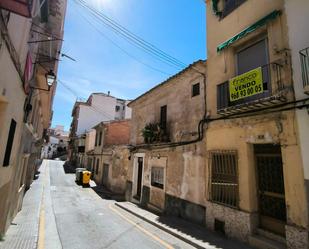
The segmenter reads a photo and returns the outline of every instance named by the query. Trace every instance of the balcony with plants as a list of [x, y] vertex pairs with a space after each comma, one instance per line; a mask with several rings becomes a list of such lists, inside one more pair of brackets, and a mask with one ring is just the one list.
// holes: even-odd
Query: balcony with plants
[[169, 142], [169, 138], [166, 126], [165, 129], [162, 124], [153, 122], [154, 123], [147, 123], [143, 129], [142, 130], [142, 135], [144, 139], [144, 143], [147, 144], [161, 143], [165, 143]]

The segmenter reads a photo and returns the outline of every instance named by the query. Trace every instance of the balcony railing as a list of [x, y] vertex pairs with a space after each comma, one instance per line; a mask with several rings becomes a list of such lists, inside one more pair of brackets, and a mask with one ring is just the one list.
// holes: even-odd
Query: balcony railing
[[302, 74], [303, 84], [305, 92], [309, 94], [309, 47], [305, 49], [304, 49], [299, 52], [300, 54], [301, 66]]
[[[226, 115], [245, 111], [273, 105], [281, 103], [286, 101], [286, 99], [282, 92], [284, 85], [282, 79], [282, 65], [275, 63], [271, 63], [261, 67], [262, 90], [255, 94], [249, 94], [246, 92], [240, 91], [235, 100], [231, 100], [230, 93], [230, 80], [220, 84], [217, 87], [217, 111], [219, 114]], [[255, 69], [258, 70], [259, 68]]]

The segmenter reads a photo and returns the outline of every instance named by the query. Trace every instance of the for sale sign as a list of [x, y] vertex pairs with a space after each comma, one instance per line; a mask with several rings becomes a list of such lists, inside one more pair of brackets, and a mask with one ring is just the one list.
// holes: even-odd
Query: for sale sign
[[254, 69], [231, 79], [230, 78], [229, 85], [230, 101], [234, 101], [251, 96], [257, 94], [264, 92], [263, 91], [263, 85], [262, 68], [260, 67], [255, 69]]

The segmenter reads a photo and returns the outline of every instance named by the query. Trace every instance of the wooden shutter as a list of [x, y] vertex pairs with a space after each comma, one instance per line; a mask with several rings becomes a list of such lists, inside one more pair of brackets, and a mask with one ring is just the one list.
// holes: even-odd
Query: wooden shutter
[[11, 153], [13, 145], [15, 133], [16, 127], [16, 122], [13, 118], [11, 121], [11, 122], [8, 136], [6, 148], [5, 153], [3, 164], [3, 166], [9, 166], [10, 162]]

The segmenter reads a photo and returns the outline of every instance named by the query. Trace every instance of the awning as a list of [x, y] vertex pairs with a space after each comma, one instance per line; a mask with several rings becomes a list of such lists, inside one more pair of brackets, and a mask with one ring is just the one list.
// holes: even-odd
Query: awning
[[281, 13], [279, 10], [275, 10], [269, 14], [252, 25], [248, 27], [239, 33], [228, 40], [220, 44], [217, 48], [217, 52], [218, 52], [224, 49], [230, 45], [248, 34], [265, 25], [267, 22], [272, 20], [276, 18]]
[[31, 17], [32, 1], [33, 0], [0, 0], [0, 8], [5, 9], [12, 12], [25, 17], [29, 18]]

